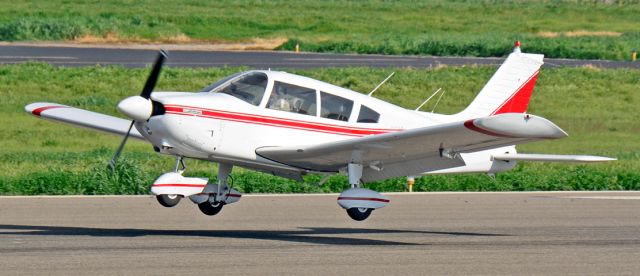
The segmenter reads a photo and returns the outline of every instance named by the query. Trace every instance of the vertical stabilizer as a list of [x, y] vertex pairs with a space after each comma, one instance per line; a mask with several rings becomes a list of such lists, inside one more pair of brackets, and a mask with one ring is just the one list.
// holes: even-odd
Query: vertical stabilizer
[[466, 118], [476, 118], [505, 113], [522, 113], [526, 112], [533, 89], [538, 76], [539, 70], [543, 63], [543, 59], [544, 55], [538, 54], [529, 54], [520, 52], [519, 43], [518, 41], [514, 50], [508, 57], [468, 107], [456, 115]]

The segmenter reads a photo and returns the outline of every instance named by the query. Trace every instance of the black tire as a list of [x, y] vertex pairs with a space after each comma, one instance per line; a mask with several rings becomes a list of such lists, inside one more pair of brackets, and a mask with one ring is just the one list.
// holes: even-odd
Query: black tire
[[372, 212], [374, 210], [371, 208], [351, 208], [347, 209], [347, 214], [354, 220], [358, 221], [362, 221], [368, 218]]
[[161, 205], [165, 207], [173, 207], [177, 205], [180, 201], [181, 200], [181, 196], [177, 195], [171, 195], [163, 194], [161, 195], [157, 195], [156, 198]]
[[202, 213], [206, 215], [211, 216], [218, 214], [220, 212], [224, 205], [225, 204], [221, 202], [214, 204], [209, 201], [206, 201], [199, 204], [198, 205], [198, 206]]

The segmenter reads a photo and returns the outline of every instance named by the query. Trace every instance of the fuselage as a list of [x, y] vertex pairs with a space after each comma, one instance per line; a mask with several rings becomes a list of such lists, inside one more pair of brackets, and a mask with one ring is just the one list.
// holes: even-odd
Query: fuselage
[[256, 154], [255, 150], [264, 147], [323, 144], [360, 137], [435, 125], [455, 119], [450, 116], [424, 113], [406, 109], [372, 97], [314, 79], [278, 71], [248, 71], [217, 83], [198, 93], [168, 92], [156, 92], [151, 95], [152, 100], [161, 103], [164, 108], [164, 114], [152, 117], [146, 122], [136, 124], [136, 128], [153, 144], [157, 151], [163, 153], [218, 162], [224, 162], [265, 171], [305, 171], [300, 169], [268, 160]]

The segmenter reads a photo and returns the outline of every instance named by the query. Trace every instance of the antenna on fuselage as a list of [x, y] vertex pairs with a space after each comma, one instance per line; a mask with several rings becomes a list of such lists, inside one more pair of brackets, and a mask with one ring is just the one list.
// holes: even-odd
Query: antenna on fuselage
[[437, 92], [440, 92], [442, 88], [438, 88], [431, 96], [420, 104], [415, 110], [416, 111], [417, 111], [427, 103], [437, 94], [439, 93]]
[[439, 103], [443, 96], [445, 92], [444, 89], [443, 91], [440, 95], [438, 99], [431, 112], [432, 114], [435, 110], [435, 109]]
[[379, 84], [369, 93], [368, 94], [367, 96], [370, 96], [381, 86], [395, 74], [395, 72], [393, 72]]

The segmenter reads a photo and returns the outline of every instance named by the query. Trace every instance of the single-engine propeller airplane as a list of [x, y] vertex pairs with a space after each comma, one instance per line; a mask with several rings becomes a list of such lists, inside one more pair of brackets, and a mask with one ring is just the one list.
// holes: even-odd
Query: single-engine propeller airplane
[[[468, 107], [457, 114], [447, 115], [409, 110], [372, 97], [314, 79], [284, 72], [267, 70], [252, 70], [232, 75], [215, 82], [198, 92], [153, 92], [166, 56], [164, 50], [160, 52], [141, 94], [123, 99], [116, 108], [133, 121], [53, 103], [33, 103], [26, 106], [26, 111], [38, 117], [124, 136], [110, 164], [114, 165], [129, 136], [150, 143], [156, 152], [177, 157], [174, 170], [160, 176], [150, 188], [162, 206], [173, 207], [184, 197], [188, 197], [205, 215], [217, 215], [225, 205], [239, 201], [241, 194], [229, 186], [228, 179], [234, 165], [297, 180], [307, 173], [331, 174], [342, 173], [347, 175], [351, 187], [340, 194], [337, 201], [353, 220], [367, 219], [372, 211], [387, 205], [390, 199], [379, 193], [362, 187], [363, 183], [401, 176], [476, 172], [495, 173], [510, 170], [520, 161], [592, 162], [615, 160], [607, 157], [575, 155], [517, 154], [515, 145], [529, 142], [567, 137], [566, 133], [549, 120], [525, 113], [543, 60], [543, 55], [522, 53], [517, 42], [515, 48]], [[206, 178], [184, 177], [185, 158], [199, 159], [219, 163], [217, 180], [211, 184]]]

